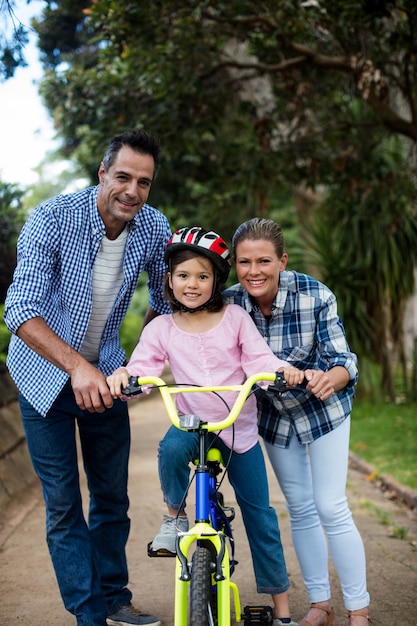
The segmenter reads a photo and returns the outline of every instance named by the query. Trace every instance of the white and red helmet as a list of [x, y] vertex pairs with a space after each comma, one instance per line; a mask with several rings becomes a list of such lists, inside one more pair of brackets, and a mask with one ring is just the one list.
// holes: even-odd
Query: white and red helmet
[[174, 232], [167, 243], [164, 257], [167, 265], [172, 254], [181, 249], [190, 249], [195, 251], [211, 260], [215, 266], [219, 274], [219, 280], [223, 285], [226, 281], [229, 274], [231, 265], [229, 248], [223, 238], [213, 231], [208, 231], [198, 226], [180, 228]]

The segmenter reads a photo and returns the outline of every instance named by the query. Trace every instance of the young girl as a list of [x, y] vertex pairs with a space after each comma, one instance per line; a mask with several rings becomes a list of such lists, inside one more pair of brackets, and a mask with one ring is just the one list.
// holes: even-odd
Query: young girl
[[[177, 230], [168, 242], [165, 254], [168, 270], [165, 281], [165, 293], [174, 314], [158, 316], [146, 326], [126, 368], [119, 368], [107, 379], [113, 398], [121, 397], [131, 375], [160, 375], [168, 360], [175, 382], [202, 386], [240, 384], [249, 376], [260, 371], [276, 371], [285, 368], [285, 376], [290, 385], [302, 382], [304, 374], [276, 357], [258, 332], [249, 315], [239, 305], [225, 305], [221, 291], [230, 271], [229, 250], [223, 239], [212, 231], [208, 232], [198, 226]], [[274, 626], [285, 624], [297, 625], [291, 621], [288, 598], [289, 584], [276, 513], [270, 505], [265, 464], [258, 438], [256, 401], [252, 394], [248, 399], [235, 424], [234, 437], [232, 428], [221, 431], [216, 444], [222, 452], [223, 458], [230, 458], [228, 476], [241, 510], [251, 550], [258, 592], [271, 594], [274, 606]], [[158, 461], [161, 485], [168, 512], [153, 543], [153, 549], [175, 552], [175, 540], [178, 530], [188, 530], [184, 499], [189, 479], [189, 462], [198, 457], [198, 435], [171, 427], [160, 444]], [[177, 406], [181, 414], [201, 414], [201, 395], [194, 393], [178, 395]], [[204, 394], [204, 413], [209, 413], [212, 421], [226, 418], [227, 409], [217, 396]], [[236, 392], [224, 392], [223, 396], [230, 406]]]

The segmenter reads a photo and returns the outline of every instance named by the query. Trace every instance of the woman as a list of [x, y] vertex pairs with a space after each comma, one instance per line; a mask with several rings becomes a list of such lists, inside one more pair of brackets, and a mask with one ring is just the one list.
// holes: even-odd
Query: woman
[[327, 287], [310, 276], [286, 270], [288, 256], [284, 248], [284, 237], [278, 225], [271, 220], [255, 218], [242, 224], [235, 232], [232, 245], [239, 283], [226, 290], [224, 294], [228, 302], [238, 304], [248, 311], [260, 332], [275, 354], [300, 369], [307, 370], [308, 393], [286, 393], [284, 397], [278, 398], [263, 390], [257, 391], [259, 430], [288, 507], [293, 540], [311, 605], [300, 626], [331, 626], [334, 619], [329, 580], [327, 542], [341, 584], [345, 606], [348, 611], [350, 626], [367, 626], [369, 598], [366, 586], [366, 564], [363, 542], [353, 521], [346, 497], [351, 407], [357, 378], [357, 357], [349, 350], [342, 322], [338, 316], [335, 296]]

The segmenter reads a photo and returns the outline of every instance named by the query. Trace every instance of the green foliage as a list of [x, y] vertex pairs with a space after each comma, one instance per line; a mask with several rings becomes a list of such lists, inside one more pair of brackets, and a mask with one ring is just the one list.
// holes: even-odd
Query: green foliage
[[132, 310], [128, 312], [123, 322], [120, 333], [121, 344], [126, 353], [126, 357], [129, 358], [133, 351], [137, 343], [143, 323], [143, 317], [139, 315]]
[[15, 243], [24, 219], [24, 214], [22, 200], [24, 192], [19, 186], [13, 183], [8, 183], [0, 181], [0, 245]]
[[[42, 20], [43, 26], [41, 37], [39, 44], [42, 51], [42, 60], [46, 67], [55, 67], [65, 60], [67, 51], [75, 51], [88, 53], [85, 47], [88, 36], [88, 26], [87, 29], [81, 27], [84, 15], [83, 10], [90, 5], [90, 0], [60, 0], [58, 12], [55, 3], [47, 2], [43, 12]], [[34, 27], [37, 28], [36, 20], [34, 20]]]
[[18, 235], [24, 220], [24, 216], [22, 200], [24, 193], [17, 185], [9, 183], [5, 183], [0, 180], [0, 303], [4, 301], [7, 289], [11, 281], [16, 262], [15, 247]]
[[27, 66], [24, 56], [24, 48], [28, 41], [28, 31], [26, 26], [20, 22], [14, 11], [15, 3], [11, 0], [2, 0], [0, 6], [0, 81], [6, 80], [14, 75], [16, 68]]
[[6, 363], [7, 350], [10, 339], [10, 334], [3, 320], [4, 310], [4, 304], [0, 304], [0, 362]]
[[[381, 5], [359, 1], [312, 3], [266, 1], [260, 5], [240, 0], [217, 3], [204, 0], [162, 0], [150, 3], [106, 0], [72, 3], [65, 1], [50, 4], [37, 24], [46, 72], [42, 92], [65, 143], [65, 156], [73, 154], [96, 182], [97, 161], [110, 137], [128, 127], [144, 126], [161, 138], [164, 163], [153, 196], [155, 203], [166, 210], [174, 224], [198, 220], [216, 227], [229, 237], [237, 223], [255, 214], [264, 216], [275, 209], [283, 192], [301, 183], [314, 186], [338, 182], [340, 159], [355, 153], [355, 141], [379, 147], [389, 131], [417, 140], [417, 127], [411, 115], [417, 95], [415, 37], [417, 18], [414, 2], [409, 0]], [[397, 109], [391, 93], [401, 93], [403, 110]], [[355, 118], [355, 103], [362, 113]]]
[[142, 274], [140, 278], [138, 285], [133, 297], [127, 314], [122, 324], [120, 332], [121, 344], [126, 353], [128, 359], [137, 343], [140, 333], [142, 329], [144, 316], [148, 307], [148, 292], [146, 284], [146, 274]]
[[[394, 398], [395, 392], [390, 362], [397, 360], [406, 368], [402, 332], [405, 302], [414, 287], [413, 269], [416, 257], [415, 173], [417, 126], [414, 103], [417, 99], [417, 6], [414, 0], [380, 2], [329, 0], [323, 2], [230, 0], [216, 3], [209, 0], [157, 0], [151, 3], [107, 0], [81, 1], [61, 0], [47, 5], [36, 25], [45, 71], [42, 94], [64, 144], [63, 156], [73, 156], [95, 184], [98, 163], [110, 137], [130, 127], [144, 126], [162, 139], [163, 159], [161, 173], [153, 187], [151, 201], [165, 212], [173, 228], [194, 222], [217, 229], [229, 240], [238, 223], [255, 215], [273, 217], [284, 227], [291, 266], [319, 275], [335, 291], [350, 341], [357, 351], [382, 365], [382, 384]], [[290, 193], [301, 187], [324, 191], [325, 201], [314, 213], [308, 206], [294, 208]], [[313, 254], [305, 254], [306, 244]]]
[[38, 176], [37, 182], [28, 186], [26, 189], [23, 204], [27, 213], [46, 200], [62, 193], [68, 193], [82, 188], [88, 184], [86, 177], [76, 162], [62, 160], [56, 151], [50, 151], [46, 156], [42, 162], [34, 169]]
[[357, 151], [364, 153], [361, 159], [346, 158], [341, 166], [338, 184], [329, 185], [328, 191], [306, 236], [309, 247], [308, 257], [315, 270], [338, 296], [340, 312], [345, 322], [349, 339], [354, 350], [361, 356], [373, 355], [373, 360], [382, 366], [382, 386], [394, 399], [395, 389], [393, 370], [395, 359], [404, 364], [404, 375], [407, 376], [403, 330], [405, 304], [414, 292], [415, 282], [414, 268], [417, 262], [417, 206], [415, 202], [415, 188], [407, 172], [407, 164], [399, 141], [392, 137], [383, 144], [383, 148], [357, 144]]
[[352, 414], [350, 448], [358, 456], [374, 466], [378, 474], [386, 473], [392, 476], [400, 483], [417, 490], [417, 475], [415, 459], [417, 458], [417, 435], [416, 404], [404, 404], [386, 403], [383, 399], [371, 402], [357, 398], [354, 402]]

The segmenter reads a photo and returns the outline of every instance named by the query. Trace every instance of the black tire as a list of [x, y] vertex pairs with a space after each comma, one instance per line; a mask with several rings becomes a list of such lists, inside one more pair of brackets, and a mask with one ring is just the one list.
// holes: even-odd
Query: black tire
[[215, 597], [212, 593], [212, 582], [211, 578], [212, 570], [212, 561], [210, 551], [206, 547], [198, 546], [197, 547], [192, 557], [192, 565], [189, 595], [189, 601], [190, 615], [189, 622], [190, 626], [214, 626], [217, 622]]

